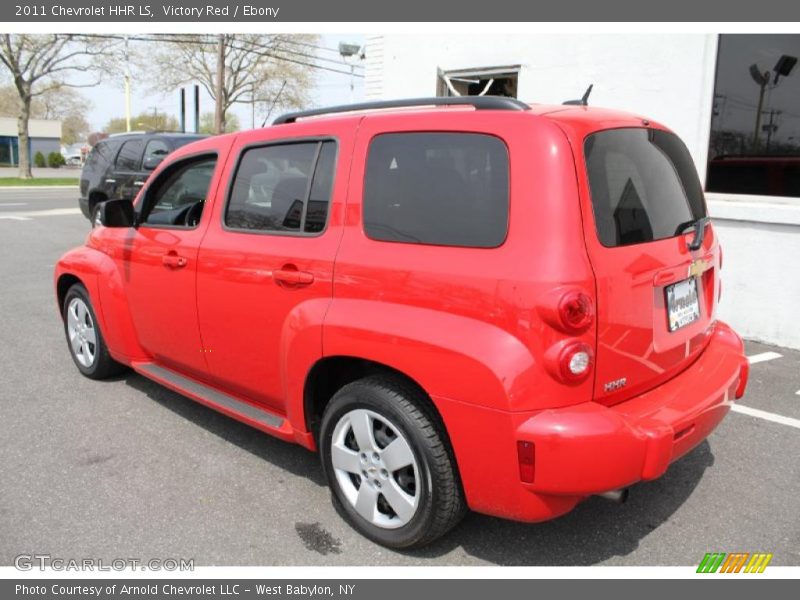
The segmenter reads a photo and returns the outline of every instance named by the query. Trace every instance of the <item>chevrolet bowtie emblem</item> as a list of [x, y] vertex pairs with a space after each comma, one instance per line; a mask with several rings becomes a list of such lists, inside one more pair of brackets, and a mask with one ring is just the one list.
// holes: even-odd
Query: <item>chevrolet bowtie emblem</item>
[[698, 277], [704, 273], [708, 269], [710, 265], [709, 263], [702, 259], [697, 259], [692, 262], [689, 267], [688, 274], [689, 277]]

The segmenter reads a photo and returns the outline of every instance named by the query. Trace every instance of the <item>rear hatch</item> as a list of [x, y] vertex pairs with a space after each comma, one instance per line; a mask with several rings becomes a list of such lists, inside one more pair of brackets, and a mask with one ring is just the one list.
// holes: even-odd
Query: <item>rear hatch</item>
[[[689, 152], [677, 136], [664, 130], [638, 127], [598, 131], [586, 137], [583, 150], [595, 231], [587, 234], [587, 248], [596, 278], [598, 331], [594, 393], [595, 400], [607, 404], [613, 404], [644, 392], [671, 378], [690, 365], [704, 349], [713, 322], [718, 290], [719, 250], [712, 226], [704, 224], [706, 209], [701, 185]], [[699, 241], [700, 229], [704, 235], [703, 243], [696, 251], [689, 248], [691, 241]]]

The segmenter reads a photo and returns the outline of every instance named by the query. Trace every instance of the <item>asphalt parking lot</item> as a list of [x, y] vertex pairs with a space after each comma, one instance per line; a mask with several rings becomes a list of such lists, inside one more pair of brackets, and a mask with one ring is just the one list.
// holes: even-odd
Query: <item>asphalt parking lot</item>
[[210, 410], [132, 373], [109, 382], [93, 382], [79, 375], [68, 354], [52, 291], [52, 269], [61, 252], [83, 242], [90, 225], [77, 210], [76, 189], [0, 190], [0, 524], [0, 565], [11, 565], [16, 554], [44, 553], [65, 558], [194, 558], [197, 565], [696, 565], [706, 552], [772, 552], [772, 564], [800, 566], [800, 352], [748, 342], [748, 356], [755, 356], [748, 393], [740, 404], [756, 411], [732, 412], [706, 442], [672, 466], [663, 479], [635, 486], [627, 503], [621, 506], [593, 498], [563, 518], [545, 524], [525, 525], [472, 514], [446, 538], [421, 552], [395, 554], [358, 536], [334, 513], [316, 455], [279, 441]]

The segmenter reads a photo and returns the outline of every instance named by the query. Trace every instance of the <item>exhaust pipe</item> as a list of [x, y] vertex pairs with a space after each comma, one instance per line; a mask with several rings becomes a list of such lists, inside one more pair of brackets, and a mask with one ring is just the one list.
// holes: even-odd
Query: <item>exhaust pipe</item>
[[622, 488], [624, 489], [612, 490], [598, 494], [596, 495], [598, 496], [616, 503], [620, 504], [624, 503], [628, 499], [629, 493], [629, 488]]

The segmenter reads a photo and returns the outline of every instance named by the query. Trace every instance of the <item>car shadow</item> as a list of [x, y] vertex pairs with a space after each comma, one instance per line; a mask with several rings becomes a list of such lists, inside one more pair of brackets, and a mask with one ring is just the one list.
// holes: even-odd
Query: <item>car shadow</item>
[[705, 440], [689, 454], [673, 464], [664, 476], [657, 480], [638, 484], [631, 489], [629, 501], [621, 505], [596, 497], [592, 497], [561, 518], [542, 523], [530, 524], [518, 523], [471, 513], [455, 530], [434, 544], [416, 553], [415, 556], [435, 557], [447, 554], [459, 546], [469, 555], [495, 564], [507, 566], [585, 566], [594, 565], [616, 556], [625, 556], [636, 550], [643, 539], [671, 518], [690, 496], [701, 480], [706, 469], [715, 463], [709, 443]]
[[[664, 476], [654, 481], [637, 484], [632, 490], [628, 502], [620, 505], [594, 496], [565, 516], [544, 523], [526, 524], [470, 513], [453, 531], [424, 549], [400, 553], [410, 557], [432, 559], [447, 555], [459, 549], [474, 557], [494, 564], [506, 566], [588, 566], [634, 552], [645, 537], [669, 520], [691, 495], [706, 471], [715, 462], [709, 443], [705, 441], [690, 453], [672, 465]], [[292, 474], [303, 477], [320, 486], [327, 486], [316, 455], [299, 446], [284, 442], [217, 412], [133, 372], [117, 378], [167, 409], [246, 451]]]
[[144, 394], [165, 408], [232, 444], [295, 475], [304, 477], [319, 486], [327, 486], [316, 454], [310, 452], [301, 446], [284, 442], [252, 427], [220, 413], [131, 371], [119, 378], [129, 386]]

